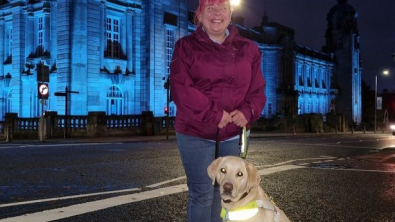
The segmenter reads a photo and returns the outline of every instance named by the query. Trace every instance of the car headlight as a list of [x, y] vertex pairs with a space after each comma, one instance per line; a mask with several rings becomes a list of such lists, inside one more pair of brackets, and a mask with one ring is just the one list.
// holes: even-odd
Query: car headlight
[[395, 130], [395, 124], [391, 124], [390, 127], [391, 130]]

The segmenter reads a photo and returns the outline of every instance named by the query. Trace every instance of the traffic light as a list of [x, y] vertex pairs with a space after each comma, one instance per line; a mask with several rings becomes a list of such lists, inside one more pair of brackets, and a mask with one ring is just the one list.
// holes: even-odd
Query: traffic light
[[164, 89], [167, 89], [168, 91], [169, 87], [169, 81], [166, 81], [164, 84]]
[[168, 111], [168, 107], [164, 107], [164, 112], [167, 116], [169, 109]]

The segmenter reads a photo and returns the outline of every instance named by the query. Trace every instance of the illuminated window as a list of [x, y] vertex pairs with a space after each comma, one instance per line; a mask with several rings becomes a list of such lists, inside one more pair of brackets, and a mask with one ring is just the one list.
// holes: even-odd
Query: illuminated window
[[7, 112], [5, 113], [12, 113], [13, 109], [12, 111], [12, 90], [10, 90], [8, 94], [6, 99], [7, 99], [5, 111]]
[[309, 67], [308, 66], [306, 70], [307, 78], [307, 86], [310, 87], [312, 86], [312, 69]]
[[109, 115], [123, 115], [123, 110], [124, 103], [123, 94], [120, 88], [116, 86], [111, 86], [107, 91], [107, 101], [106, 114]]
[[5, 59], [4, 64], [11, 64], [12, 62], [12, 47], [13, 42], [12, 39], [12, 26], [8, 26], [6, 32], [6, 40], [5, 49], [6, 61]]
[[302, 73], [302, 66], [298, 66], [298, 72], [299, 82], [299, 86], [303, 86], [304, 84]]
[[40, 17], [38, 17], [37, 35], [37, 56], [45, 55], [44, 54], [44, 44], [43, 46], [44, 38], [44, 19], [41, 15]]
[[166, 74], [169, 75], [170, 73], [170, 65], [172, 58], [173, 51], [174, 45], [174, 30], [172, 29], [166, 28], [166, 38], [165, 36], [166, 42], [166, 53], [166, 62], [165, 60], [166, 66]]
[[123, 58], [123, 56], [120, 37], [120, 20], [117, 18], [111, 17], [107, 17], [106, 20], [106, 33], [107, 45], [105, 53], [105, 57], [122, 58]]

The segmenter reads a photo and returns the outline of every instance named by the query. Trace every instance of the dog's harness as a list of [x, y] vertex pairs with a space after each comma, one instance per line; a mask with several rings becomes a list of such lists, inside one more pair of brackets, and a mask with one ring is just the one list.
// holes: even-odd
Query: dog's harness
[[257, 201], [252, 201], [250, 202], [246, 205], [235, 210], [230, 211], [230, 210], [223, 208], [222, 207], [221, 214], [221, 218], [225, 221], [231, 221], [238, 220], [240, 221], [247, 220], [253, 217], [259, 212], [259, 208], [262, 208], [266, 210], [271, 210], [275, 213], [274, 214], [273, 222], [279, 222], [280, 216], [280, 214], [276, 209], [273, 203], [269, 200], [255, 200]]

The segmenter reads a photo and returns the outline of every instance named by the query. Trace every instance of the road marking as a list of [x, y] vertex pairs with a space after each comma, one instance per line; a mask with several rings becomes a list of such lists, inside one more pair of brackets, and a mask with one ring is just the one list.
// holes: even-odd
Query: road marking
[[61, 144], [37, 144], [33, 145], [23, 144], [14, 144], [11, 146], [3, 146], [5, 147], [0, 146], [0, 149], [7, 149], [14, 148], [12, 149], [19, 148], [25, 148], [42, 147], [55, 147], [72, 146], [83, 146], [94, 145], [98, 145], [121, 144], [119, 143], [64, 143]]
[[367, 149], [378, 149], [375, 147], [370, 147], [354, 146], [345, 145], [331, 144], [318, 144], [302, 143], [304, 144], [300, 143], [296, 143], [282, 142], [282, 144], [300, 145], [311, 146], [322, 146], [339, 147], [351, 148], [360, 149], [358, 148]]
[[[169, 195], [185, 192], [188, 190], [186, 183], [185, 184], [177, 185], [143, 192], [125, 195], [89, 202], [73, 205], [65, 207], [48, 210], [43, 211], [4, 219], [0, 219], [1, 222], [19, 222], [23, 221], [34, 222], [40, 222], [56, 220], [79, 215], [108, 208], [115, 207], [121, 205]], [[305, 167], [293, 165], [285, 165], [259, 170], [259, 174], [263, 175], [267, 175], [279, 172], [294, 169], [303, 168]], [[39, 200], [36, 202], [44, 202], [44, 200]], [[177, 180], [182, 177], [180, 177], [172, 180]], [[16, 206], [19, 204], [17, 203], [12, 206]], [[24, 204], [27, 202], [22, 202], [20, 204]], [[67, 198], [73, 198], [72, 196]], [[52, 199], [58, 199], [57, 197]], [[158, 184], [153, 184], [152, 186]]]
[[133, 189], [128, 189], [113, 191], [103, 192], [87, 194], [76, 195], [64, 197], [59, 197], [43, 199], [37, 200], [20, 202], [5, 204], [0, 204], [0, 208], [13, 206], [17, 206], [21, 205], [38, 203], [45, 202], [61, 200], [64, 200], [78, 198], [94, 196], [101, 195], [118, 193], [127, 192], [138, 191], [142, 189], [138, 188], [131, 188]]
[[307, 168], [303, 166], [291, 165], [282, 165], [284, 166], [280, 166], [258, 170], [258, 173], [263, 176], [263, 175], [267, 175], [279, 172], [295, 169], [305, 168]]
[[30, 222], [40, 222], [56, 220], [79, 215], [108, 208], [115, 207], [121, 205], [140, 201], [169, 195], [184, 192], [188, 190], [186, 184], [178, 185], [149, 191], [133, 194], [125, 195], [89, 202], [73, 205], [66, 207], [58, 208], [24, 215], [0, 220], [6, 222], [19, 222], [23, 221]]
[[174, 178], [176, 179], [169, 180], [154, 184], [146, 186], [146, 187], [150, 188], [154, 188], [168, 183], [174, 182], [179, 180], [186, 179], [186, 176], [181, 176], [183, 177]]
[[309, 167], [309, 168], [325, 170], [332, 170], [345, 171], [349, 171], [364, 172], [368, 172], [385, 173], [391, 173], [391, 174], [395, 173], [395, 171], [381, 170], [374, 170], [358, 169], [353, 169], [345, 168], [347, 169], [341, 168], [327, 168], [313, 167]]
[[[1, 222], [19, 222], [23, 221], [34, 222], [43, 222], [57, 220], [75, 216], [122, 205], [165, 196], [185, 192], [189, 189], [186, 184], [178, 185], [131, 194], [114, 197], [73, 205], [70, 206], [37, 212], [9, 218], [0, 219]], [[258, 173], [263, 176], [289, 170], [306, 168], [321, 169], [321, 168], [308, 167], [299, 165], [279, 165], [272, 167], [258, 170]], [[388, 173], [388, 171], [376, 170], [348, 169], [324, 169], [322, 170], [342, 170], [364, 172], [373, 172]], [[185, 177], [180, 177], [174, 179], [155, 184], [149, 185], [149, 187], [156, 187], [167, 183], [176, 181], [184, 178]], [[98, 193], [94, 194], [90, 194], [65, 197], [62, 199], [67, 199], [76, 198], [84, 196], [99, 195]], [[53, 199], [58, 200], [60, 198], [52, 198], [52, 199], [48, 199], [33, 201], [28, 201], [31, 203], [43, 202], [53, 200]], [[28, 202], [14, 203], [12, 206], [25, 204]], [[114, 193], [121, 192], [125, 192], [124, 190], [122, 191], [114, 191]], [[309, 158], [312, 159], [325, 159], [323, 158]], [[332, 159], [335, 157], [330, 157], [328, 158]], [[4, 204], [0, 206], [5, 207]], [[290, 162], [296, 161], [295, 159]], [[394, 171], [389, 173], [395, 173]]]

